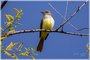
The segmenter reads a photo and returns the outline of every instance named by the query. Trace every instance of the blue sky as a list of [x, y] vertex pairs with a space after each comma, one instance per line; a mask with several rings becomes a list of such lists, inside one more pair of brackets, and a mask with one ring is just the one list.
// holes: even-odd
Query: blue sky
[[[86, 48], [86, 44], [89, 43], [89, 37], [87, 36], [78, 36], [68, 35], [60, 33], [50, 33], [50, 34], [47, 39], [44, 44], [43, 50], [42, 52], [37, 55], [39, 56], [35, 56], [35, 58], [52, 59], [87, 59], [88, 57], [87, 49]], [[18, 30], [37, 29], [39, 29], [41, 18], [42, 20], [42, 14], [40, 12], [44, 10], [50, 10], [55, 21], [55, 24], [53, 29], [55, 29], [64, 21], [62, 17], [61, 19], [61, 16], [54, 11], [48, 4], [49, 1], [46, 2], [38, 1], [9, 1], [6, 5], [2, 10], [1, 15], [2, 15], [1, 20], [2, 18], [1, 22], [2, 21], [1, 25], [4, 29], [5, 27], [4, 21], [5, 22], [7, 21], [5, 17], [5, 14], [10, 14], [14, 16], [15, 15], [15, 11], [12, 8], [22, 9], [23, 11], [22, 18], [20, 19], [20, 23], [24, 24], [22, 25], [24, 26], [16, 26], [15, 28], [16, 32]], [[11, 41], [14, 42], [24, 42], [24, 47], [28, 47], [32, 46], [32, 47], [36, 48], [39, 42], [39, 32], [34, 32], [36, 33], [27, 33], [15, 35], [11, 36], [7, 38], [3, 41], [3, 45], [6, 47]], [[78, 14], [72, 18], [69, 22], [79, 29], [82, 28], [88, 28], [89, 26], [89, 5], [88, 3], [78, 12], [80, 13], [76, 13]], [[54, 1], [49, 2], [63, 15], [65, 14], [66, 3], [68, 2], [65, 1], [58, 1], [56, 2]], [[71, 2], [69, 0], [68, 4], [69, 2], [68, 8], [68, 12], [66, 17], [68, 18], [78, 7], [79, 6], [84, 3], [82, 2], [84, 1], [79, 2], [81, 1], [73, 2], [75, 1]], [[88, 34], [89, 32], [89, 30], [84, 30], [79, 32], [77, 31], [73, 28], [67, 23], [64, 26], [64, 31], [71, 32], [84, 33]], [[2, 58], [11, 58], [6, 55], [2, 53]], [[19, 56], [19, 58], [28, 58], [30, 57], [25, 57]]]

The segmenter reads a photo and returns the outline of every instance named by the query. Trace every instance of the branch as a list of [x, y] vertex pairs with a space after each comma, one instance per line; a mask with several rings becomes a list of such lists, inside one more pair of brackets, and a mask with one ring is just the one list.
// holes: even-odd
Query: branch
[[[68, 0], [66, 6], [65, 16], [62, 15], [51, 3], [48, 3], [51, 8], [58, 14], [66, 21], [66, 16], [68, 9]], [[76, 30], [78, 30], [76, 27], [69, 22], [67, 23], [70, 24], [71, 28], [72, 27]], [[63, 27], [62, 25], [62, 29], [63, 31]]]
[[81, 10], [81, 8], [89, 1], [85, 1], [82, 5], [78, 7], [78, 8], [68, 19], [59, 26], [56, 30], [58, 30], [64, 25], [73, 17]]
[[[68, 0], [67, 2], [66, 9], [65, 16], [62, 15], [51, 3], [48, 3], [51, 8], [58, 14], [66, 21], [66, 16], [68, 8]], [[71, 25], [70, 26], [74, 28], [76, 30], [78, 30], [76, 27], [69, 22], [67, 23]], [[63, 30], [63, 25], [62, 27], [62, 32]]]
[[82, 29], [78, 29], [77, 31], [81, 31], [86, 29], [90, 29], [90, 28], [80, 28]]
[[42, 31], [45, 32], [54, 32], [66, 34], [79, 36], [89, 36], [89, 34], [84, 34], [78, 33], [68, 32], [57, 30], [51, 30], [39, 29], [34, 29], [30, 30], [22, 30], [9, 33], [2, 36], [1, 37], [1, 41], [3, 41], [3, 39], [6, 39], [2, 37], [6, 37], [7, 35], [7, 37], [18, 34], [25, 33], [38, 32]]
[[3, 1], [1, 5], [1, 11], [5, 5], [6, 5], [7, 1]]
[[66, 7], [64, 17], [65, 18], [66, 18], [68, 10], [68, 2], [67, 0]]

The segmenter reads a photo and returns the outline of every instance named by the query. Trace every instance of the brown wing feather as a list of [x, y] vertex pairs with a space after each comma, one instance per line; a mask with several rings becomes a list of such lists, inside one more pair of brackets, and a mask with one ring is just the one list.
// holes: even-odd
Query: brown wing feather
[[49, 34], [49, 32], [45, 38], [45, 40], [46, 40]]
[[[41, 20], [40, 29], [42, 29], [43, 20]], [[41, 36], [41, 31], [40, 33], [40, 38]]]

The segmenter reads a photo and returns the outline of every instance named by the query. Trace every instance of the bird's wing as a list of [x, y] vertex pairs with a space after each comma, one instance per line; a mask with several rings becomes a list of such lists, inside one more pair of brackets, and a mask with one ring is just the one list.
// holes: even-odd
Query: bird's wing
[[[43, 18], [41, 21], [40, 28], [41, 30], [42, 28], [43, 22]], [[47, 36], [48, 38], [49, 32], [45, 38], [46, 41]], [[41, 33], [43, 32], [40, 32], [40, 36], [41, 38]]]
[[46, 40], [49, 34], [49, 32], [45, 38], [45, 40]]
[[[42, 28], [43, 22], [43, 18], [41, 21], [40, 28], [41, 30]], [[41, 36], [41, 31], [40, 33], [40, 38]]]

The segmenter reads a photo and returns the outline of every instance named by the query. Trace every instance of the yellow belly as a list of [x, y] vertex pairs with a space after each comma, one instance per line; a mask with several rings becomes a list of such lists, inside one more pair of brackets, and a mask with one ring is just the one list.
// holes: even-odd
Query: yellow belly
[[[54, 20], [51, 18], [45, 18], [43, 21], [42, 29], [52, 30], [52, 29], [54, 25]], [[42, 32], [41, 34], [41, 38], [42, 36], [45, 40], [46, 35], [47, 37], [48, 32]]]
[[52, 30], [52, 29], [54, 25], [54, 20], [51, 18], [46, 18], [43, 20], [43, 24], [42, 29], [45, 29]]

